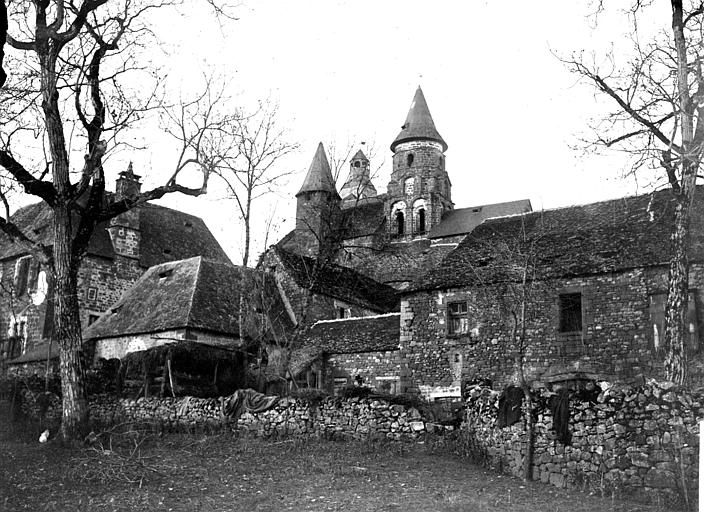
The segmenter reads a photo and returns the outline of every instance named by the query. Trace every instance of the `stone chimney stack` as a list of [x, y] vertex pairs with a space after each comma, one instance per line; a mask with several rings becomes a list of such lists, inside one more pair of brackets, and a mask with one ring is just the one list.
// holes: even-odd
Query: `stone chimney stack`
[[[132, 259], [139, 259], [140, 255], [140, 244], [141, 240], [140, 225], [140, 208], [136, 207], [112, 219], [108, 228], [108, 231], [116, 254], [122, 256]], [[134, 196], [140, 193], [141, 189], [140, 176], [133, 173], [133, 165], [131, 161], [126, 171], [120, 172], [119, 177], [116, 182], [115, 198], [117, 201]]]
[[141, 176], [134, 174], [132, 161], [130, 162], [126, 171], [120, 172], [119, 177], [116, 182], [116, 196], [118, 200], [124, 198], [139, 194], [141, 190], [141, 185], [140, 180]]

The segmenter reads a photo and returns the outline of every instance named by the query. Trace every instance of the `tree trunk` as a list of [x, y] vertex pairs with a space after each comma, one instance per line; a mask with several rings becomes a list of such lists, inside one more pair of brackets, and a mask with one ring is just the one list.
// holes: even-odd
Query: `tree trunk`
[[54, 209], [54, 286], [55, 332], [60, 350], [60, 369], [63, 399], [63, 412], [61, 434], [64, 441], [82, 439], [87, 432], [88, 420], [88, 409], [84, 386], [84, 371], [80, 354], [81, 344], [81, 329], [77, 296], [77, 271], [78, 264], [71, 255], [71, 221], [69, 208], [65, 205], [57, 205]]
[[687, 251], [689, 238], [690, 208], [694, 192], [694, 184], [688, 187], [686, 182], [680, 193], [676, 195], [675, 218], [674, 228], [671, 237], [671, 254], [669, 268], [668, 291], [665, 315], [665, 346], [666, 350], [665, 367], [665, 378], [678, 384], [684, 384], [687, 374], [687, 367], [685, 342], [687, 337], [686, 326], [686, 320], [688, 301], [688, 256]]
[[532, 480], [532, 470], [534, 446], [534, 421], [533, 414], [534, 406], [530, 386], [524, 385], [523, 389], [526, 401], [526, 435], [527, 437], [525, 447], [526, 452], [524, 457], [523, 480], [527, 482]]

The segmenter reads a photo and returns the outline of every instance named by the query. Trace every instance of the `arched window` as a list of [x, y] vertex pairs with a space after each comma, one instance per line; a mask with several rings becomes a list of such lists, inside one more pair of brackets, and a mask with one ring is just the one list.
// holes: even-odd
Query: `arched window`
[[398, 235], [402, 235], [404, 234], [405, 222], [404, 215], [402, 211], [397, 211], [395, 215], [396, 226]]
[[420, 234], [425, 233], [426, 230], [425, 225], [425, 210], [426, 209], [422, 208], [418, 210], [417, 215], [417, 229]]
[[407, 156], [407, 165], [408, 167], [412, 166], [414, 160], [414, 156], [413, 153], [409, 153]]

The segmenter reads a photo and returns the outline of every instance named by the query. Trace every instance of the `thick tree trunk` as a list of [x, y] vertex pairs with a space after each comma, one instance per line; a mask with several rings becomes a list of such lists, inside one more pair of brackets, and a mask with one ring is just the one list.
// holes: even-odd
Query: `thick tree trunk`
[[689, 238], [690, 210], [694, 192], [694, 182], [689, 186], [685, 185], [676, 197], [675, 216], [674, 228], [671, 235], [671, 256], [669, 268], [668, 293], [665, 314], [666, 323], [665, 334], [665, 346], [666, 350], [665, 367], [665, 375], [666, 379], [679, 384], [683, 384], [687, 376], [686, 343], [687, 333], [686, 328], [687, 324], [686, 319], [688, 303], [688, 255], [687, 251]]
[[88, 410], [84, 386], [84, 372], [80, 353], [81, 345], [81, 329], [77, 296], [77, 271], [78, 264], [71, 255], [71, 222], [69, 208], [63, 204], [54, 208], [54, 283], [55, 333], [60, 349], [60, 366], [63, 400], [63, 412], [61, 434], [65, 441], [80, 439], [87, 433]]

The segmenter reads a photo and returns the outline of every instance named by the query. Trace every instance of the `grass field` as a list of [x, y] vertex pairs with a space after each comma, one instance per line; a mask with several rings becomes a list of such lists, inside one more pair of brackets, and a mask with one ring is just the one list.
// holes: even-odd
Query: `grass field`
[[318, 440], [262, 440], [238, 438], [228, 435], [207, 436], [124, 434], [101, 438], [90, 448], [64, 448], [55, 443], [40, 444], [31, 429], [3, 428], [0, 423], [0, 510], [115, 511], [413, 511], [540, 512], [658, 512], [672, 509], [633, 503], [572, 491], [566, 491], [536, 483], [524, 484], [518, 479], [498, 475], [454, 456], [437, 453], [427, 445], [378, 442], [338, 442]]

